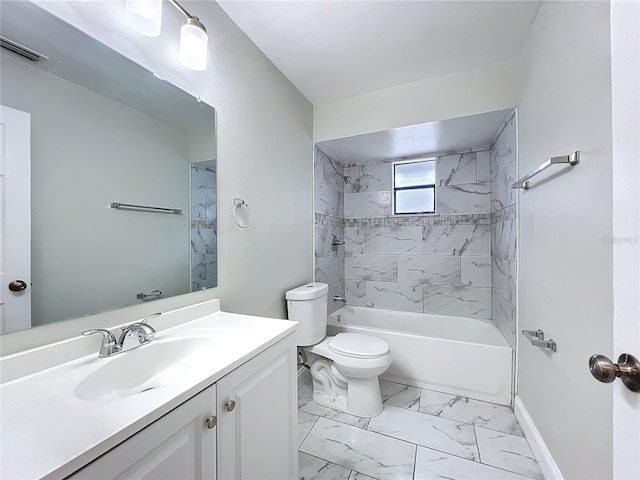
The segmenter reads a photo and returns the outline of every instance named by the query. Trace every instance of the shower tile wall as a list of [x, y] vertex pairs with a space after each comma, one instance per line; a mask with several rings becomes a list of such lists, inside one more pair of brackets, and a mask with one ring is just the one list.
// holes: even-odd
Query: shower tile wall
[[493, 281], [491, 298], [492, 306], [492, 319], [511, 346], [515, 349], [516, 327], [516, 289], [517, 281], [516, 277], [517, 265], [516, 249], [517, 243], [517, 211], [516, 204], [517, 198], [516, 191], [509, 188], [517, 179], [516, 118], [514, 114], [508, 122], [491, 149], [491, 219], [492, 261], [491, 268]]
[[314, 188], [315, 236], [314, 240], [315, 256], [315, 281], [329, 284], [328, 301], [328, 313], [331, 314], [343, 305], [343, 302], [333, 302], [333, 295], [344, 296], [345, 292], [344, 274], [345, 270], [345, 261], [344, 246], [339, 246], [336, 252], [331, 248], [332, 234], [340, 241], [344, 241], [344, 191], [343, 166], [316, 148], [315, 154], [314, 173]]
[[344, 174], [352, 177], [352, 181], [344, 186], [345, 246], [345, 283], [347, 304], [387, 309], [486, 318], [491, 318], [491, 284], [490, 163], [489, 150], [441, 156], [436, 159], [436, 215], [391, 216], [391, 161], [344, 167]]
[[216, 174], [209, 169], [198, 166], [198, 162], [190, 165], [191, 171], [191, 276], [192, 292], [204, 288], [214, 288], [217, 284], [217, 236], [216, 213]]

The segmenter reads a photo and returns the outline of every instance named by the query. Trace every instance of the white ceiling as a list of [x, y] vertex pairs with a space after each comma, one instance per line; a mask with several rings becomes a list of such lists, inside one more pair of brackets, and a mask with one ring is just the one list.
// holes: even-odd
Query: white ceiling
[[316, 144], [327, 154], [344, 165], [350, 163], [360, 163], [374, 160], [411, 157], [424, 154], [453, 152], [470, 148], [477, 149], [489, 147], [505, 120], [511, 115], [512, 109], [503, 110], [416, 125], [320, 142]]
[[459, 1], [455, 0], [435, 1], [356, 1], [352, 0], [268, 1], [217, 0], [227, 14], [312, 103], [317, 104], [366, 92], [506, 60], [516, 54], [524, 40], [541, 4], [541, 0]]

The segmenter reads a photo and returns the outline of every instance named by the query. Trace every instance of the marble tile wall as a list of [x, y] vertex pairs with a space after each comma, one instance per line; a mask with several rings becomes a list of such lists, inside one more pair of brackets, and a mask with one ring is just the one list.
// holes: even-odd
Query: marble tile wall
[[[511, 345], [515, 346], [516, 324], [516, 266], [517, 224], [516, 193], [509, 186], [517, 179], [516, 123], [514, 115], [507, 122], [490, 150], [475, 151], [439, 156], [436, 161], [436, 215], [393, 216], [391, 210], [391, 161], [372, 162], [360, 165], [342, 165], [317, 149], [315, 160], [315, 279], [330, 284], [329, 314], [343, 305], [332, 301], [332, 295], [346, 296], [347, 304], [376, 308], [492, 319]], [[335, 252], [331, 248], [332, 234], [346, 243]], [[351, 176], [351, 182], [345, 183], [341, 175]]]
[[516, 312], [517, 258], [516, 254], [517, 242], [517, 192], [509, 187], [518, 179], [518, 169], [516, 139], [516, 119], [515, 114], [508, 121], [490, 150], [491, 194], [491, 242], [492, 246], [491, 269], [492, 282], [491, 297], [492, 319], [509, 343], [514, 349], [517, 331]]
[[216, 204], [216, 173], [207, 168], [200, 168], [197, 163], [191, 165], [191, 200], [190, 204], [191, 210], [191, 287], [193, 291], [217, 286], [217, 239]]
[[343, 178], [344, 172], [343, 166], [320, 150], [316, 148], [314, 163], [314, 211], [315, 215], [314, 236], [315, 281], [329, 284], [328, 301], [328, 314], [332, 313], [342, 306], [343, 302], [333, 302], [333, 295], [345, 297], [345, 245], [338, 246], [337, 250], [332, 249], [332, 242], [333, 234], [340, 241], [345, 241], [344, 214], [344, 193], [345, 183]]
[[396, 217], [391, 215], [391, 161], [346, 167], [343, 171], [354, 179], [344, 187], [345, 246], [345, 289], [348, 304], [395, 310], [487, 318], [491, 318], [491, 236], [490, 151], [480, 151], [441, 156], [436, 160], [436, 215]]

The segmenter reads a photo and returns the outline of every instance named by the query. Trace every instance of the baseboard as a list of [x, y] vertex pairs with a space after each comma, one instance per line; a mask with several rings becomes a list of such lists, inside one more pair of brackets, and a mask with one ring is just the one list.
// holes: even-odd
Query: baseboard
[[517, 419], [530, 446], [533, 453], [546, 480], [565, 480], [533, 421], [518, 395], [516, 395], [514, 405], [514, 412]]
[[311, 384], [312, 381], [309, 369], [308, 369], [304, 367], [299, 367], [297, 373], [297, 385], [299, 389], [303, 384], [307, 383]]

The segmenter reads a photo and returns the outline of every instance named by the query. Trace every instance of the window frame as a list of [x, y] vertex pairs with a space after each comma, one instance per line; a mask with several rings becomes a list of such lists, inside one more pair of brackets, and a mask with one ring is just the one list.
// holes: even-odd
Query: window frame
[[[392, 216], [428, 215], [437, 215], [436, 204], [437, 206], [436, 197], [436, 164], [437, 157], [422, 157], [414, 159], [398, 161], [392, 162], [391, 183]], [[434, 183], [430, 184], [424, 184], [406, 187], [396, 187], [396, 183], [395, 179], [396, 175], [396, 165], [410, 164], [415, 163], [427, 163], [429, 162], [433, 163], [434, 179]], [[396, 191], [403, 191], [418, 190], [420, 189], [432, 189], [433, 193], [433, 210], [421, 212], [399, 213], [396, 212]]]

